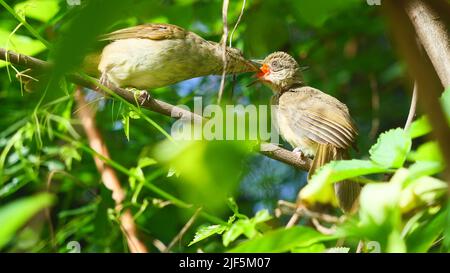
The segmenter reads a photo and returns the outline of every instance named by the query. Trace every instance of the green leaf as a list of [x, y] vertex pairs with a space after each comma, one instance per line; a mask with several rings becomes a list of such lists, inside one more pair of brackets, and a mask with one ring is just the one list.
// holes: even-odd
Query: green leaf
[[443, 163], [439, 162], [429, 161], [418, 161], [409, 167], [409, 179], [415, 179], [419, 178], [423, 176], [428, 176], [436, 174], [440, 172], [444, 169], [444, 167]]
[[265, 222], [271, 219], [272, 219], [272, 217], [267, 209], [263, 209], [263, 210], [258, 211], [255, 216], [251, 219], [254, 223], [260, 223]]
[[79, 161], [81, 160], [81, 156], [78, 152], [76, 148], [76, 147], [69, 145], [64, 145], [59, 151], [59, 153], [63, 160], [68, 170], [72, 169], [71, 168], [73, 159]]
[[450, 126], [450, 88], [447, 88], [442, 95], [440, 99], [444, 112], [447, 118], [448, 123]]
[[443, 163], [443, 158], [441, 153], [437, 142], [435, 141], [431, 141], [423, 144], [419, 146], [417, 150], [411, 153], [410, 158], [415, 161], [431, 161]]
[[157, 164], [157, 161], [155, 159], [147, 157], [141, 157], [143, 158], [139, 158], [138, 163], [138, 167], [143, 168]]
[[[19, 35], [15, 34], [11, 36], [9, 32], [3, 29], [0, 29], [0, 45], [10, 50], [27, 55], [31, 55], [32, 56], [37, 54], [45, 50], [46, 48], [44, 44], [37, 40], [35, 40], [27, 36]], [[0, 68], [6, 65], [6, 62], [0, 60]]]
[[405, 244], [400, 234], [402, 226], [401, 212], [399, 202], [401, 195], [402, 184], [408, 178], [408, 172], [403, 169], [398, 170], [389, 183], [371, 183], [362, 188], [360, 196], [360, 209], [356, 221], [349, 221], [338, 229], [337, 234], [344, 236], [367, 239], [369, 241], [374, 241], [378, 243], [383, 251], [388, 252], [402, 252], [406, 251]]
[[18, 14], [22, 14], [26, 17], [32, 18], [43, 22], [47, 22], [57, 14], [59, 10], [59, 5], [57, 0], [30, 0], [15, 4], [14, 9]]
[[216, 234], [221, 234], [226, 230], [227, 226], [223, 225], [212, 225], [210, 226], [204, 227], [200, 227], [198, 231], [196, 233], [193, 240], [190, 242], [188, 246], [190, 246], [213, 235]]
[[425, 205], [436, 203], [439, 199], [446, 194], [447, 190], [447, 183], [433, 177], [425, 176], [408, 183], [406, 187], [402, 190], [401, 195], [399, 202], [401, 208], [403, 213], [413, 210], [418, 207]]
[[443, 232], [446, 222], [447, 211], [444, 209], [437, 214], [421, 222], [413, 229], [411, 233], [407, 235], [405, 239], [408, 251], [412, 253], [422, 253], [427, 251], [433, 244], [439, 236]]
[[2, 226], [0, 229], [0, 249], [10, 240], [18, 229], [28, 221], [31, 217], [44, 208], [48, 207], [53, 204], [54, 200], [53, 196], [49, 194], [44, 193], [33, 196], [20, 199], [12, 202], [4, 206], [0, 207], [0, 222]]
[[326, 248], [325, 244], [319, 243], [318, 244], [314, 244], [310, 246], [306, 247], [297, 247], [291, 250], [292, 253], [321, 253], [325, 252]]
[[129, 130], [130, 120], [130, 116], [128, 115], [123, 115], [122, 122], [124, 130], [124, 132], [128, 141], [130, 140], [129, 137]]
[[318, 202], [326, 204], [327, 203], [335, 203], [333, 188], [329, 185], [332, 183], [354, 177], [370, 174], [385, 172], [386, 168], [368, 160], [348, 160], [334, 161], [327, 164], [321, 168], [315, 173], [307, 185], [300, 191], [300, 198], [305, 201], [312, 204]]
[[378, 139], [376, 144], [372, 146], [369, 152], [371, 160], [387, 168], [398, 168], [402, 166], [406, 158], [408, 152], [410, 151], [412, 143], [411, 138], [403, 129], [399, 128], [395, 129], [392, 129], [384, 133], [382, 133]]
[[223, 235], [223, 245], [226, 247], [232, 242], [236, 240], [240, 235], [245, 234], [248, 238], [252, 238], [257, 232], [254, 223], [247, 219], [239, 219], [231, 225], [231, 226]]
[[296, 226], [288, 229], [282, 228], [265, 233], [264, 235], [244, 242], [229, 251], [229, 252], [250, 253], [274, 253], [285, 252], [295, 248], [307, 247], [320, 242], [337, 239], [336, 237], [322, 234], [308, 227]]
[[362, 224], [371, 223], [380, 226], [391, 223], [397, 223], [397, 219], [391, 219], [393, 214], [399, 216], [398, 203], [400, 196], [401, 185], [394, 183], [379, 183], [375, 184], [368, 184], [362, 189], [360, 197], [360, 219]]
[[427, 116], [421, 116], [420, 118], [412, 122], [412, 123], [408, 131], [409, 134], [412, 139], [417, 138], [425, 135], [429, 133], [432, 129], [430, 124], [429, 123]]

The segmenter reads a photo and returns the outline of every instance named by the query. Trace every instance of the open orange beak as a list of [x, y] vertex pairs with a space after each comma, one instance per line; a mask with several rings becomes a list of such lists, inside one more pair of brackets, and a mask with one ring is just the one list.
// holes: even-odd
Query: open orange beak
[[256, 76], [258, 77], [256, 78], [261, 78], [270, 73], [270, 69], [268, 65], [267, 64], [263, 64]]

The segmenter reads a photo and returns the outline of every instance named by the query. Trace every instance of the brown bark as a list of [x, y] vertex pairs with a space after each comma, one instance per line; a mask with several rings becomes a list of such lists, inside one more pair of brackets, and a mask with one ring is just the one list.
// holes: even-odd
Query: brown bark
[[[439, 100], [443, 89], [441, 82], [445, 82], [446, 78], [445, 73], [447, 65], [441, 61], [450, 62], [450, 59], [438, 60], [448, 53], [442, 52], [438, 55], [438, 49], [444, 47], [427, 45], [428, 49], [424, 48], [427, 54], [423, 54], [416, 42], [416, 34], [415, 29], [408, 16], [406, 9], [411, 14], [420, 13], [416, 10], [423, 4], [414, 4], [412, 9], [408, 1], [385, 1], [382, 6], [391, 24], [394, 39], [400, 53], [404, 60], [412, 78], [416, 80], [417, 84], [417, 92], [419, 99], [419, 105], [428, 116], [433, 129], [432, 133], [437, 140], [443, 154], [447, 166], [444, 170], [444, 176], [448, 183], [450, 183], [450, 129]], [[433, 20], [416, 20], [417, 27], [423, 30], [429, 30], [430, 37], [436, 37], [437, 33], [431, 33], [440, 27], [431, 25], [439, 24], [437, 17]], [[431, 43], [432, 39], [428, 37], [424, 40], [419, 36], [422, 45]], [[422, 15], [424, 16], [434, 18], [432, 14]], [[441, 81], [438, 75], [444, 75]], [[426, 12], [424, 9], [420, 8], [420, 12]], [[420, 35], [426, 36], [425, 31]], [[445, 36], [448, 40], [448, 32]], [[436, 43], [442, 43], [439, 41], [433, 41]], [[441, 31], [439, 35], [444, 35]], [[410, 17], [414, 20], [415, 17]]]
[[[129, 248], [132, 253], [144, 253], [148, 252], [146, 246], [138, 239], [137, 232], [133, 217], [129, 209], [122, 211], [122, 203], [125, 198], [125, 193], [113, 168], [107, 165], [99, 157], [94, 157], [95, 164], [105, 186], [107, 188], [112, 191], [112, 197], [116, 205], [115, 209], [120, 213], [120, 225], [123, 232], [126, 237]], [[109, 153], [100, 133], [95, 124], [95, 115], [88, 106], [79, 87], [74, 95], [77, 102], [79, 110], [77, 113], [88, 139], [90, 147], [98, 153], [107, 158], [109, 158]]]

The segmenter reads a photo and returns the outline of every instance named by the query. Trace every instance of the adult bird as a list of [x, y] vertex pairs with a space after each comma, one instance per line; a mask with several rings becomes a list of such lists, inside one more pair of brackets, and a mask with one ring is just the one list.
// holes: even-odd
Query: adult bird
[[[274, 94], [271, 101], [276, 110], [275, 117], [276, 125], [280, 134], [294, 149], [301, 156], [314, 157], [308, 176], [308, 179], [322, 166], [331, 161], [348, 158], [348, 149], [354, 145], [357, 134], [357, 130], [346, 105], [335, 98], [317, 89], [305, 85], [300, 67], [293, 57], [283, 52], [275, 52], [266, 57], [262, 62], [260, 71], [257, 75], [258, 79], [270, 87]], [[360, 185], [352, 181], [341, 181], [334, 184], [335, 193], [340, 208], [345, 212], [350, 212], [355, 209], [360, 190]]]
[[[102, 36], [101, 40], [111, 42], [103, 48], [97, 69], [101, 72], [101, 82], [105, 84], [112, 84], [119, 87], [130, 87], [145, 90], [169, 85], [192, 78], [209, 75], [221, 75], [224, 67], [222, 44], [206, 40], [194, 33], [175, 25], [167, 24], [157, 24], [153, 23], [136, 26], [118, 30]], [[237, 48], [226, 47], [225, 51], [226, 57], [226, 73], [230, 74], [257, 71], [257, 67], [250, 61], [245, 59], [243, 55]]]

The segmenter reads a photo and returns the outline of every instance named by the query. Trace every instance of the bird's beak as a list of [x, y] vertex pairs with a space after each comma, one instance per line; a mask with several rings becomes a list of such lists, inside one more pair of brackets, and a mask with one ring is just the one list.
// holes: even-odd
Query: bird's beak
[[268, 74], [270, 71], [270, 69], [268, 65], [267, 64], [263, 64], [260, 68], [259, 74], [258, 72], [256, 76], [257, 78], [261, 78]]
[[270, 72], [270, 70], [267, 64], [263, 64], [263, 61], [261, 60], [252, 60], [253, 63], [257, 63], [258, 65], [262, 65], [259, 69], [258, 73], [256, 73], [253, 77], [257, 78], [249, 84], [248, 83], [247, 87], [254, 85], [257, 82], [263, 77]]
[[259, 67], [263, 64], [263, 60], [259, 60], [251, 59], [253, 60], [249, 60], [256, 66]]

